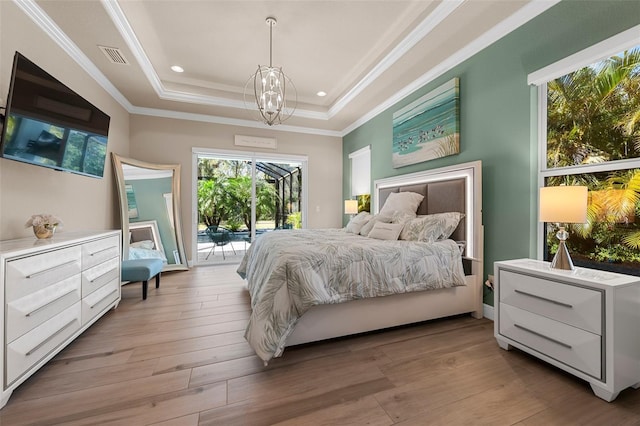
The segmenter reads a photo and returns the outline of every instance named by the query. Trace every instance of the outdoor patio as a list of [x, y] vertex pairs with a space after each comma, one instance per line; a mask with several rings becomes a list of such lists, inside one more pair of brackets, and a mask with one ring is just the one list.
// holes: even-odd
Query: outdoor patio
[[200, 242], [200, 238], [198, 238], [197, 250], [198, 254], [198, 264], [202, 265], [211, 264], [229, 264], [240, 263], [246, 251], [251, 246], [249, 242], [234, 240], [223, 246], [216, 246], [214, 251], [212, 249], [215, 243], [209, 242]]

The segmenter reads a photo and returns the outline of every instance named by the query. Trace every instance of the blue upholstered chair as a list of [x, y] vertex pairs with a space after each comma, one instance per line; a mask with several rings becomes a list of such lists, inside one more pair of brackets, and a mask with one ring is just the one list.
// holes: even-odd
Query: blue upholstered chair
[[142, 299], [145, 300], [147, 296], [148, 281], [155, 276], [156, 278], [156, 288], [159, 288], [161, 271], [163, 266], [163, 261], [158, 258], [150, 258], [146, 259], [140, 259], [126, 260], [122, 261], [121, 270], [121, 275], [122, 281], [136, 282], [141, 281], [142, 283]]

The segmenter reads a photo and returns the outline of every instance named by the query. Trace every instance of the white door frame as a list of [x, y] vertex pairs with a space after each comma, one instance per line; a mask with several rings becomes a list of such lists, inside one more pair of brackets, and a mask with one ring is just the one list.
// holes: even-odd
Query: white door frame
[[[252, 161], [252, 173], [255, 174], [255, 163], [258, 161], [275, 162], [293, 162], [300, 163], [302, 175], [301, 201], [302, 215], [302, 227], [306, 228], [307, 221], [308, 199], [307, 195], [308, 189], [308, 157], [303, 155], [297, 155], [234, 150], [230, 150], [192, 147], [192, 154], [192, 228], [191, 235], [193, 236], [192, 245], [192, 264], [198, 265], [197, 239], [198, 223], [198, 201], [197, 194], [198, 178], [197, 174], [198, 168], [198, 156], [205, 156], [214, 157], [218, 159]], [[255, 223], [256, 215], [255, 208], [255, 201], [252, 202], [252, 223]], [[255, 181], [253, 181], [252, 188], [252, 198], [255, 200]], [[253, 227], [251, 236], [253, 241], [255, 235], [255, 227]]]

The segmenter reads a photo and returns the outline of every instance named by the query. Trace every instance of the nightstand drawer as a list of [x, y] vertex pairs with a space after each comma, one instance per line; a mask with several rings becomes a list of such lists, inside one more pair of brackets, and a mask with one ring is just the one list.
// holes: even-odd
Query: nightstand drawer
[[502, 303], [500, 307], [499, 328], [500, 334], [578, 370], [599, 379], [602, 379], [602, 344], [600, 336], [530, 312]]
[[526, 310], [596, 334], [602, 335], [602, 293], [599, 291], [542, 279], [527, 275], [504, 270], [500, 270], [499, 280], [500, 302]]

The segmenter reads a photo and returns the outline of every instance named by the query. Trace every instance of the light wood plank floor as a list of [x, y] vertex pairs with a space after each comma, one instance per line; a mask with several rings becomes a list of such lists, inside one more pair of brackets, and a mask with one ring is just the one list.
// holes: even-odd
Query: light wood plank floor
[[492, 335], [492, 322], [464, 316], [290, 349], [265, 368], [242, 338], [249, 313], [249, 299], [242, 280], [235, 274], [235, 265], [194, 268], [190, 271], [164, 274], [160, 290], [150, 287], [148, 300], [142, 302], [140, 284], [125, 285], [121, 305], [105, 316], [14, 392], [7, 406], [0, 413], [0, 425], [231, 425], [439, 425], [477, 424], [498, 425], [640, 425], [640, 390], [624, 390], [614, 403], [607, 403], [595, 397], [586, 383], [518, 351], [507, 352], [499, 349]]

